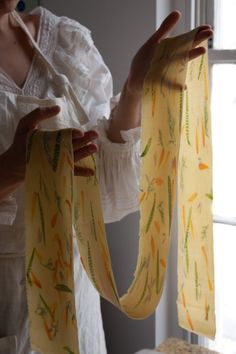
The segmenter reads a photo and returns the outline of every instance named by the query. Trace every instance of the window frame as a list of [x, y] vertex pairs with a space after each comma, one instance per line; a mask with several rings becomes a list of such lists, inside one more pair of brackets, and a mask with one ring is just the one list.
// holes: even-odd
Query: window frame
[[[167, 337], [173, 336], [181, 338], [193, 344], [197, 344], [205, 346], [206, 342], [205, 338], [183, 329], [178, 326], [176, 307], [177, 281], [176, 282], [177, 274], [177, 257], [176, 253], [177, 241], [177, 217], [175, 214], [174, 227], [174, 231], [172, 234], [172, 243], [169, 258], [169, 269], [167, 272], [166, 285], [167, 291], [165, 294], [161, 305], [156, 312], [156, 322], [159, 328], [160, 318], [163, 318], [163, 312], [168, 320], [168, 325], [164, 334]], [[189, 31], [199, 25], [208, 23], [214, 28], [213, 23], [214, 25], [214, 4], [213, 0], [156, 0], [156, 20], [157, 27], [160, 25], [164, 17], [177, 8], [182, 14], [182, 18], [171, 33], [171, 37]], [[209, 62], [210, 68], [215, 64], [226, 63], [236, 63], [236, 50], [220, 50], [212, 48], [212, 42], [209, 40]], [[222, 223], [226, 225], [231, 225], [236, 226], [236, 218], [224, 218], [214, 215], [213, 219], [214, 223]], [[156, 345], [158, 343], [160, 328], [156, 331]], [[211, 83], [211, 70], [209, 80]], [[166, 325], [165, 319], [163, 327]]]
[[[210, 24], [214, 31], [214, 17], [215, 9], [216, 5], [215, 0], [191, 0], [191, 28], [205, 24]], [[209, 68], [210, 84], [211, 82], [211, 76], [213, 65], [218, 64], [236, 64], [236, 49], [215, 49], [213, 45], [213, 41], [209, 41], [208, 52], [209, 64]], [[236, 217], [227, 217], [213, 214], [213, 223], [218, 223], [226, 225], [236, 226]], [[198, 336], [198, 344], [204, 346], [207, 344], [208, 340], [202, 336]]]
[[[210, 24], [214, 30], [214, 20], [215, 0], [191, 0], [191, 28], [205, 24]], [[230, 50], [222, 49], [215, 49], [213, 46], [213, 41], [209, 41], [209, 62], [210, 82], [211, 80], [211, 74], [212, 68], [214, 64], [236, 64], [236, 50], [228, 49]], [[227, 217], [219, 215], [213, 215], [213, 222], [227, 225], [236, 226], [236, 217]]]

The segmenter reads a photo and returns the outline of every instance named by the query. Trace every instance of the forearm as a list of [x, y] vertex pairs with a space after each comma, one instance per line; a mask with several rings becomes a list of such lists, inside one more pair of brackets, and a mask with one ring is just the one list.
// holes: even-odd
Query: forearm
[[3, 200], [8, 197], [10, 193], [14, 191], [22, 182], [13, 172], [9, 167], [9, 163], [8, 154], [6, 151], [4, 154], [0, 155], [0, 164], [1, 168], [0, 169], [0, 201]]
[[121, 130], [128, 130], [140, 126], [141, 120], [141, 95], [134, 94], [127, 88], [127, 84], [126, 82], [122, 91], [119, 103], [115, 109], [107, 133], [108, 138], [113, 142], [118, 143], [125, 143], [121, 136], [120, 133]]

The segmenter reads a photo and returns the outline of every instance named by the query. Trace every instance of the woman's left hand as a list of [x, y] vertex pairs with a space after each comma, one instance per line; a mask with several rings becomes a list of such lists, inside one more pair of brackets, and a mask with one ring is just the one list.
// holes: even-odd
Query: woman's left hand
[[[135, 96], [140, 97], [142, 93], [143, 83], [148, 70], [155, 51], [163, 39], [165, 39], [172, 29], [175, 27], [181, 16], [180, 12], [174, 11], [168, 15], [159, 28], [144, 44], [138, 51], [134, 57], [132, 61], [129, 75], [126, 84], [126, 88], [129, 93]], [[199, 27], [194, 41], [192, 50], [190, 50], [189, 55], [189, 61], [205, 53], [205, 47], [196, 47], [202, 42], [212, 37], [213, 33], [209, 25], [205, 25]]]
[[[165, 39], [178, 22], [181, 16], [180, 12], [174, 11], [168, 15], [159, 28], [144, 44], [138, 51], [132, 60], [129, 74], [122, 91], [120, 100], [113, 114], [113, 119], [112, 119], [107, 132], [108, 138], [113, 142], [120, 143], [124, 142], [120, 134], [120, 130], [128, 130], [140, 126], [141, 120], [141, 100], [144, 81], [152, 60], [154, 53], [160, 45], [161, 41]], [[193, 43], [193, 47], [189, 52], [189, 61], [205, 53], [205, 47], [198, 46], [204, 41], [212, 37], [213, 33], [209, 25], [199, 27]]]

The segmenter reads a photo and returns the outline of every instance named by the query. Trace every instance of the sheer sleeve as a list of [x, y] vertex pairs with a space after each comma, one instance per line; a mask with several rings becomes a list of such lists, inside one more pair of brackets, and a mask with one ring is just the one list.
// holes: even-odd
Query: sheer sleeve
[[0, 202], [0, 225], [12, 225], [15, 219], [17, 211], [17, 204], [15, 199], [13, 196], [9, 196], [9, 197], [1, 201]]

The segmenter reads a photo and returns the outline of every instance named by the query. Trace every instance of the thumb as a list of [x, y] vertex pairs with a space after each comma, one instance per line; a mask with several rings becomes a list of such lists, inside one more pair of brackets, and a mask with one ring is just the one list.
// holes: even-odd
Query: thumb
[[52, 106], [50, 107], [38, 108], [34, 110], [22, 118], [19, 123], [17, 129], [18, 133], [22, 134], [34, 129], [40, 122], [57, 115], [60, 111], [60, 107], [58, 106]]

